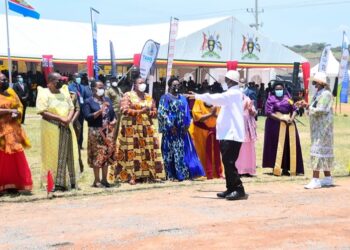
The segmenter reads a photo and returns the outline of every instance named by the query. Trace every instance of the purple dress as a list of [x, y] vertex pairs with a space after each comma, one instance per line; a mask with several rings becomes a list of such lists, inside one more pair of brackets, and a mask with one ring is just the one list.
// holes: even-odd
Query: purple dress
[[[263, 157], [263, 162], [262, 166], [265, 168], [272, 168], [275, 166], [278, 143], [279, 137], [280, 121], [271, 118], [271, 114], [274, 113], [279, 112], [283, 114], [291, 114], [297, 109], [290, 101], [290, 96], [286, 94], [282, 98], [278, 98], [274, 95], [270, 94], [266, 102], [265, 111], [267, 118], [265, 123]], [[304, 170], [302, 154], [299, 136], [297, 128], [296, 129], [296, 174], [303, 174]], [[286, 132], [286, 136], [283, 153], [282, 164], [281, 168], [285, 171], [290, 171], [290, 157], [289, 136], [289, 132], [287, 128]]]

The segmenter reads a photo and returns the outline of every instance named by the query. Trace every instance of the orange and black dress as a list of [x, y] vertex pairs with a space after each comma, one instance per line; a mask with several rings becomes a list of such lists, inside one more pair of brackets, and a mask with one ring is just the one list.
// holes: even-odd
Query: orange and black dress
[[0, 94], [0, 109], [17, 109], [19, 114], [17, 117], [12, 117], [12, 114], [4, 114], [0, 115], [0, 193], [9, 189], [24, 190], [32, 190], [32, 179], [30, 170], [24, 152], [24, 148], [30, 147], [29, 141], [21, 125], [21, 118], [23, 110], [23, 107], [18, 97], [14, 91], [10, 88], [6, 90], [5, 94]]
[[[144, 99], [139, 98], [136, 92], [132, 91], [124, 94], [124, 95], [121, 101], [121, 108], [122, 114], [118, 138], [117, 161], [115, 172], [117, 179], [124, 181], [128, 181], [142, 179], [165, 179], [165, 174], [160, 146], [159, 135], [154, 126], [152, 119], [156, 117], [157, 111], [152, 97], [146, 94], [145, 95]], [[142, 113], [141, 110], [146, 107], [151, 111], [148, 113]]]

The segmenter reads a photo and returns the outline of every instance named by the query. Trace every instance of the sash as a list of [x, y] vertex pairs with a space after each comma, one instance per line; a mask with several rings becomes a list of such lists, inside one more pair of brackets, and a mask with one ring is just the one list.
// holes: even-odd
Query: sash
[[45, 120], [54, 125], [58, 126], [59, 130], [59, 146], [58, 155], [57, 172], [55, 184], [58, 186], [66, 187], [66, 166], [68, 166], [69, 173], [71, 184], [76, 184], [76, 178], [74, 168], [73, 144], [72, 134], [69, 128], [64, 126], [57, 121], [53, 120], [45, 119]]
[[[282, 172], [282, 162], [284, 150], [284, 146], [286, 137], [287, 126], [288, 126], [289, 134], [289, 138], [290, 160], [290, 175], [292, 176], [296, 176], [296, 164], [297, 160], [296, 147], [296, 127], [294, 122], [291, 124], [287, 124], [284, 122], [280, 122], [279, 136], [278, 141], [278, 145], [277, 149], [275, 165], [274, 167], [273, 174], [277, 176], [281, 176]], [[275, 114], [279, 117], [290, 117], [289, 114], [282, 114], [278, 112]]]
[[[219, 178], [222, 174], [221, 173], [222, 171], [221, 166], [220, 151], [219, 142], [216, 138], [216, 129], [215, 127], [211, 128], [206, 125], [205, 123], [201, 122], [193, 122], [193, 124], [199, 128], [203, 129], [208, 131], [208, 133], [206, 141], [206, 166], [205, 166], [208, 177], [211, 178], [213, 177], [213, 159], [214, 161], [216, 173]], [[214, 159], [213, 158], [213, 152], [214, 154]]]

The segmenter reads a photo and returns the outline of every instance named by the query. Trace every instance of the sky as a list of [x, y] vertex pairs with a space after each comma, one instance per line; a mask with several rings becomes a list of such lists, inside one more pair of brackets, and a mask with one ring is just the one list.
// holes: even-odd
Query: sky
[[[136, 25], [169, 22], [171, 16], [184, 20], [189, 20], [225, 16], [234, 16], [243, 23], [247, 25], [254, 23], [255, 19], [253, 14], [247, 12], [247, 8], [255, 8], [255, 0], [177, 0], [171, 1], [165, 0], [46, 0], [27, 0], [41, 15], [42, 19], [48, 19], [83, 22], [90, 22], [90, 6], [100, 11], [98, 22], [102, 24], [129, 25]], [[259, 10], [263, 9], [263, 13], [259, 14], [259, 21], [263, 23], [259, 31], [273, 40], [286, 45], [300, 45], [315, 42], [324, 42], [336, 47], [341, 45], [343, 29], [350, 35], [350, 0], [258, 0]], [[0, 13], [4, 14], [3, 4], [1, 0]], [[11, 16], [17, 14], [10, 11]]]

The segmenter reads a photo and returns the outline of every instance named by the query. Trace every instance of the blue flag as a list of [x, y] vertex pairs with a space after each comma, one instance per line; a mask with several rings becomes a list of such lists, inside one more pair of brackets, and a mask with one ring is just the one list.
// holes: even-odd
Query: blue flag
[[342, 84], [342, 86], [340, 94], [340, 102], [343, 103], [348, 103], [348, 96], [349, 80], [349, 76], [348, 71], [347, 69], [344, 73]]
[[97, 39], [97, 30], [96, 15], [100, 14], [99, 13], [98, 11], [92, 8], [90, 8], [91, 12], [91, 18], [92, 32], [93, 40], [94, 64], [94, 73], [95, 79], [98, 79], [99, 66], [98, 59]]
[[40, 14], [34, 10], [34, 8], [25, 1], [23, 0], [8, 0], [9, 9], [22, 15], [26, 17], [31, 17], [37, 19], [41, 18], [40, 17]]

